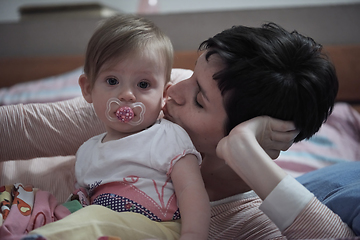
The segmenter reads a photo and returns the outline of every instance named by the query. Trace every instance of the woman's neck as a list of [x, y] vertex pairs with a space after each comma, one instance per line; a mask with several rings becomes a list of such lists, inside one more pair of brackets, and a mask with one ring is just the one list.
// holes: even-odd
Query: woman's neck
[[247, 184], [221, 159], [215, 156], [211, 157], [207, 156], [204, 156], [203, 161], [201, 168], [202, 175], [205, 185], [207, 191], [211, 202], [222, 199], [242, 193], [246, 192], [251, 190]]

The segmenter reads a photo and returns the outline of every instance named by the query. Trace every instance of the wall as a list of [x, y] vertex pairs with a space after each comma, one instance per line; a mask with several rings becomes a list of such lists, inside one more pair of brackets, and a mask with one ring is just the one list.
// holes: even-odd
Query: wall
[[[313, 6], [332, 5], [343, 4], [360, 3], [360, 0], [258, 0], [254, 1], [224, 0], [219, 1], [215, 0], [0, 0], [0, 22], [18, 21], [20, 17], [18, 10], [19, 7], [33, 5], [48, 5], [65, 4], [88, 3], [95, 3], [97, 2], [115, 9], [121, 12], [128, 13], [135, 13], [146, 12], [150, 13], [155, 12], [162, 14], [184, 13], [195, 12], [224, 11], [233, 10], [256, 9], [263, 9], [293, 7], [304, 7]], [[156, 5], [154, 6], [148, 6], [146, 9], [146, 5]]]
[[268, 21], [272, 21], [279, 24], [289, 31], [295, 29], [299, 32], [312, 37], [317, 41], [323, 44], [356, 44], [360, 43], [360, 4], [355, 4], [351, 5], [322, 6], [312, 7], [286, 8], [243, 10], [233, 11], [202, 13], [195, 14], [191, 13], [177, 14], [164, 16], [158, 15], [147, 16], [159, 25], [171, 38], [176, 49], [184, 50], [196, 48], [200, 42], [229, 27], [236, 25], [259, 26]]
[[[284, 8], [248, 9], [224, 11], [179, 13], [146, 15], [146, 17], [152, 20], [168, 34], [173, 42], [175, 50], [195, 50], [200, 42], [226, 28], [239, 24], [251, 26], [258, 26], [267, 21], [274, 21], [289, 30], [297, 29], [301, 33], [311, 36], [317, 41], [325, 45], [334, 44], [360, 44], [360, 3], [353, 4], [294, 7]], [[0, 58], [6, 57], [56, 55], [83, 54], [88, 40], [94, 30], [99, 19], [95, 18], [80, 18], [76, 19], [53, 19], [46, 21], [34, 20], [0, 23]]]

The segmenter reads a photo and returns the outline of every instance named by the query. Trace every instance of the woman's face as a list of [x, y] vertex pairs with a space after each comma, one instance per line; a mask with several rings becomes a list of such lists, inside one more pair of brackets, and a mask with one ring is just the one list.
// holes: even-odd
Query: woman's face
[[224, 127], [227, 116], [223, 104], [223, 98], [215, 80], [211, 77], [223, 68], [224, 64], [218, 56], [212, 55], [207, 61], [205, 58], [205, 52], [199, 58], [196, 64], [193, 75], [188, 79], [180, 82], [172, 86], [168, 89], [168, 99], [164, 111], [165, 118], [182, 126], [188, 133], [198, 151], [205, 154], [216, 154], [215, 150], [218, 142], [224, 137]]

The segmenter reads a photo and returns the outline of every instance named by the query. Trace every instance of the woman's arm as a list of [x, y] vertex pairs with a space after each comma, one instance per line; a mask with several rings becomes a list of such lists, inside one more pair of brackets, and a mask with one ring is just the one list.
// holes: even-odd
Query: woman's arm
[[192, 239], [196, 240], [207, 239], [210, 221], [210, 205], [208, 196], [203, 183], [197, 158], [191, 154], [187, 154], [174, 165], [171, 175], [171, 178], [173, 182], [180, 210], [182, 224], [180, 240], [186, 239], [188, 240]]
[[0, 131], [0, 161], [24, 159], [29, 159], [37, 157], [41, 157], [74, 155], [81, 144], [91, 137], [106, 131], [103, 125], [97, 118], [91, 105], [86, 102], [82, 97], [71, 100], [53, 103], [40, 104], [12, 105], [0, 107], [0, 120], [1, 124]]
[[280, 150], [285, 150], [289, 148], [297, 134], [297, 132], [291, 123], [278, 120], [268, 117], [258, 117], [240, 124], [231, 131], [229, 135], [223, 138], [219, 143], [217, 147], [217, 153], [220, 158], [224, 159], [229, 166], [257, 193], [260, 198], [264, 200], [275, 187], [279, 184], [282, 179], [286, 177], [287, 173], [271, 160], [279, 155]]
[[[230, 134], [219, 142], [217, 149], [218, 156], [226, 161], [226, 162], [258, 195], [264, 202], [260, 208], [279, 228], [287, 237], [308, 238], [340, 237], [353, 236], [352, 231], [342, 222], [340, 218], [324, 205], [319, 202], [310, 192], [294, 179], [286, 174], [266, 153], [258, 142], [266, 140], [268, 148], [272, 150], [270, 139], [274, 139], [271, 133], [276, 129], [284, 129], [285, 122], [282, 123], [268, 117], [258, 117], [240, 124], [232, 130]], [[276, 139], [284, 141], [288, 136], [276, 133]], [[289, 132], [293, 131], [290, 126]], [[280, 147], [276, 144], [276, 148]]]

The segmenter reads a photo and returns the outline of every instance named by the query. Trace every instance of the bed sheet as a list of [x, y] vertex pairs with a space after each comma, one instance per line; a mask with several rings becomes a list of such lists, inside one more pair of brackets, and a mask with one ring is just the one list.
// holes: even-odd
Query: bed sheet
[[360, 114], [348, 104], [344, 103], [336, 103], [333, 112], [325, 123], [315, 135], [308, 140], [302, 141], [293, 145], [288, 151], [282, 152], [276, 162], [281, 167], [287, 171], [292, 176], [297, 177], [311, 171], [339, 163], [347, 162], [360, 161]]

